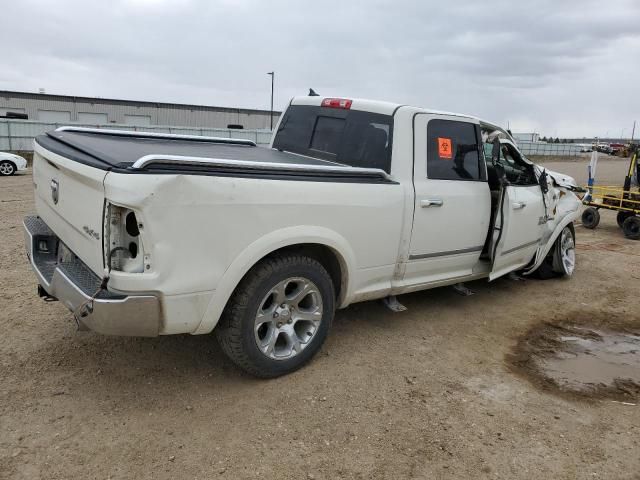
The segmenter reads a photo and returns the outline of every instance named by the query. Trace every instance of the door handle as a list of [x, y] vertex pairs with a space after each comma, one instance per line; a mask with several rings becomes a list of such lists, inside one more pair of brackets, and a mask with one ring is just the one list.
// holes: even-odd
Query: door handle
[[525, 208], [527, 204], [523, 202], [514, 202], [513, 205], [513, 209], [516, 210], [522, 209]]
[[425, 199], [420, 202], [422, 208], [441, 207], [443, 204], [443, 200], [441, 199]]

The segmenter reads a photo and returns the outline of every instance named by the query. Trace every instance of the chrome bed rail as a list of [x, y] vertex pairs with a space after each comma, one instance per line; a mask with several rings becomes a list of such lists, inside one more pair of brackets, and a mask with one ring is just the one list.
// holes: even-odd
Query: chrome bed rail
[[246, 146], [257, 147], [256, 143], [250, 140], [242, 139], [236, 139], [220, 137], [213, 137], [193, 135], [172, 134], [134, 131], [82, 127], [64, 126], [54, 130], [58, 132], [70, 131], [68, 132], [97, 133], [111, 135], [161, 139], [165, 138], [171, 140], [192, 140], [204, 142], [239, 145]]
[[137, 170], [142, 170], [152, 165], [177, 165], [244, 168], [245, 169], [265, 171], [280, 171], [284, 170], [305, 173], [325, 173], [363, 175], [373, 175], [381, 177], [388, 181], [393, 181], [393, 178], [383, 170], [372, 168], [353, 167], [339, 164], [333, 165], [313, 165], [292, 163], [260, 162], [245, 160], [235, 160], [215, 158], [196, 157], [167, 155], [154, 155], [145, 155], [134, 162], [131, 168]]

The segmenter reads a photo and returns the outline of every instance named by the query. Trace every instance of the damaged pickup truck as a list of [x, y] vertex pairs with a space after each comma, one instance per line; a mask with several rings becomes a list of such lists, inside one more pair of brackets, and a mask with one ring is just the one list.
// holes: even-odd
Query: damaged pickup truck
[[540, 169], [525, 158], [505, 130], [472, 117], [377, 101], [296, 96], [278, 122], [270, 148], [262, 148], [249, 141], [64, 127], [35, 138], [34, 175], [36, 215], [24, 220], [27, 253], [38, 279], [40, 296], [59, 300], [71, 310], [80, 327], [105, 334], [146, 336], [215, 333], [224, 352], [241, 368], [260, 377], [272, 377], [292, 372], [313, 357], [326, 339], [336, 309], [365, 300], [387, 298], [389, 306], [398, 306], [395, 295], [485, 278], [492, 280], [514, 271], [546, 277], [572, 276], [575, 264], [573, 224], [581, 206], [573, 179]]

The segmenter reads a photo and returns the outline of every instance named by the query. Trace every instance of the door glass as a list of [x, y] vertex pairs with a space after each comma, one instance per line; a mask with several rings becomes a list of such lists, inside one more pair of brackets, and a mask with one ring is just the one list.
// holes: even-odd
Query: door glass
[[485, 171], [483, 163], [484, 158], [480, 155], [478, 130], [474, 124], [466, 122], [445, 120], [431, 120], [427, 127], [427, 178], [437, 180], [456, 180], [481, 181], [485, 179]]

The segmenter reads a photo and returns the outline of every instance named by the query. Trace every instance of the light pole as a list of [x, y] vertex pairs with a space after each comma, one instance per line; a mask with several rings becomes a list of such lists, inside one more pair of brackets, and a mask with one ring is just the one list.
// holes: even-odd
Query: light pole
[[270, 128], [272, 132], [273, 130], [273, 110], [274, 90], [274, 79], [275, 75], [274, 71], [270, 72], [266, 74], [271, 76], [271, 93], [270, 114]]

